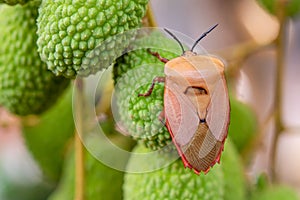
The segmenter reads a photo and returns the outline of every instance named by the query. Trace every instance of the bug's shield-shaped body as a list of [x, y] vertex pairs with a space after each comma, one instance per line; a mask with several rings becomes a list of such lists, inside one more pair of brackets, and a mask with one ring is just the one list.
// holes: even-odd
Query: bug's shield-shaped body
[[165, 70], [166, 79], [165, 80], [164, 103], [164, 112], [166, 121], [166, 125], [172, 137], [174, 143], [182, 159], [185, 166], [191, 168], [197, 173], [203, 171], [208, 172], [211, 166], [220, 161], [220, 157], [227, 134], [228, 130], [230, 108], [228, 95], [224, 72], [224, 65], [219, 59], [208, 56], [197, 55], [191, 52], [187, 52], [182, 56], [178, 57], [166, 63]]

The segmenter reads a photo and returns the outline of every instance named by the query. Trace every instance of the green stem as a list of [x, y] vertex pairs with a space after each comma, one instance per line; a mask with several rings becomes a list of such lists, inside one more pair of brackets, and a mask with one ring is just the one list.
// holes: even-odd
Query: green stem
[[85, 177], [84, 156], [84, 147], [81, 140], [80, 136], [82, 136], [82, 130], [83, 102], [83, 83], [82, 79], [78, 78], [77, 78], [75, 82], [75, 86], [77, 91], [76, 94], [76, 117], [77, 119], [75, 135], [75, 145], [74, 143], [75, 149], [75, 189], [74, 200], [84, 200], [84, 189]]
[[270, 160], [271, 159], [270, 165], [271, 179], [272, 182], [277, 182], [277, 176], [275, 168], [276, 161], [277, 145], [279, 137], [284, 128], [282, 120], [282, 96], [283, 87], [282, 89], [283, 82], [285, 63], [285, 50], [286, 28], [286, 17], [285, 12], [286, 0], [278, 0], [278, 4], [277, 15], [279, 22], [280, 26], [278, 36], [276, 40], [276, 50], [277, 54], [276, 59], [277, 66], [276, 67], [276, 76], [275, 89], [274, 110], [274, 114], [275, 128], [274, 135], [272, 143]]

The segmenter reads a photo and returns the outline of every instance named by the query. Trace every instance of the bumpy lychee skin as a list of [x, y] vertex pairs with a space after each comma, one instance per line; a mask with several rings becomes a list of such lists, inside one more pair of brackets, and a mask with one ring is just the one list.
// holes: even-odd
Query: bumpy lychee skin
[[[127, 46], [132, 35], [128, 34], [115, 37], [111, 37], [138, 27], [142, 18], [145, 14], [146, 7], [148, 0], [90, 0], [86, 1], [76, 0], [59, 0], [55, 1], [49, 0], [44, 0], [39, 10], [38, 27], [38, 50], [42, 58], [47, 64], [48, 68], [56, 75], [62, 75], [69, 78], [73, 78], [77, 75], [81, 75], [85, 76], [95, 73], [105, 67], [108, 67], [116, 56], [122, 52]], [[99, 46], [104, 42], [104, 46]]]
[[[147, 97], [139, 97], [138, 93], [145, 93], [149, 88], [151, 84], [151, 80], [157, 75], [163, 76], [163, 67], [156, 65], [157, 66], [150, 65], [149, 68], [143, 67], [138, 68], [128, 71], [126, 75], [120, 78], [115, 90], [118, 111], [120, 115], [119, 122], [126, 130], [130, 136], [139, 141], [143, 141], [147, 147], [154, 149], [158, 149], [163, 147], [171, 141], [170, 135], [166, 128], [159, 120], [159, 116], [163, 109], [163, 100], [164, 84], [157, 84], [154, 89], [151, 95]], [[128, 57], [138, 56], [140, 52], [132, 54]]]
[[47, 70], [46, 64], [42, 62], [37, 51], [36, 43], [37, 39], [36, 30], [36, 20], [38, 13], [39, 1], [33, 1], [23, 6], [19, 5], [13, 6], [2, 5], [0, 9], [0, 62], [0, 105], [5, 107], [12, 112], [19, 115], [38, 114], [44, 111], [55, 103], [61, 92], [67, 87], [69, 80], [59, 77], [55, 77], [51, 72]]
[[142, 141], [147, 147], [154, 150], [162, 148], [171, 142], [171, 138], [167, 129], [159, 118], [163, 109], [164, 101], [163, 103], [164, 84], [162, 83], [156, 84], [151, 95], [146, 97], [138, 96], [138, 94], [147, 92], [151, 84], [154, 77], [160, 76], [164, 76], [164, 64], [159, 60], [148, 52], [149, 47], [156, 47], [149, 50], [159, 52], [161, 56], [170, 59], [178, 56], [179, 45], [173, 40], [162, 35], [161, 32], [153, 32], [153, 33], [135, 41], [131, 46], [138, 46], [137, 50], [131, 51], [117, 59], [113, 69], [114, 75], [115, 87], [116, 105], [118, 108], [119, 117], [118, 121], [128, 133], [131, 136], [138, 141]]
[[[197, 175], [191, 170], [184, 167], [182, 161], [179, 159], [174, 162], [168, 154], [162, 154], [158, 156], [154, 154], [150, 154], [146, 157], [147, 153], [151, 152], [141, 145], [137, 145], [133, 151], [135, 153], [142, 155], [144, 154], [146, 159], [139, 156], [131, 156], [127, 165], [127, 171], [132, 172], [137, 168], [150, 170], [143, 173], [127, 173], [125, 175], [123, 188], [125, 200], [137, 200], [141, 199], [146, 200], [169, 199], [178, 199], [201, 200], [222, 200], [226, 191], [224, 189], [224, 178], [221, 166], [217, 165], [206, 175], [203, 174]], [[157, 170], [151, 170], [155, 169], [162, 164], [166, 164], [170, 164]]]

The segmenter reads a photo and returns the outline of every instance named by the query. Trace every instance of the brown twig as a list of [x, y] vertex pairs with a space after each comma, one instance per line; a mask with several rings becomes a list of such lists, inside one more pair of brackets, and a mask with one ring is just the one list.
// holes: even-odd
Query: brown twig
[[77, 120], [76, 120], [75, 141], [75, 189], [74, 200], [84, 200], [84, 188], [85, 178], [84, 157], [84, 147], [81, 140], [80, 136], [82, 136], [82, 130], [83, 102], [83, 83], [82, 79], [78, 78], [77, 78], [75, 82], [75, 86], [77, 91], [76, 94], [75, 98], [76, 102], [76, 116]]
[[148, 26], [153, 27], [157, 27], [157, 23], [154, 16], [153, 11], [151, 4], [151, 2], [149, 1], [147, 9], [146, 16], [148, 24]]
[[76, 165], [75, 178], [75, 200], [84, 200], [84, 184], [85, 180], [84, 157], [84, 149], [80, 138], [78, 133], [76, 131], [75, 140], [75, 167]]
[[270, 162], [271, 182], [277, 182], [277, 177], [275, 167], [276, 161], [277, 145], [279, 137], [284, 128], [282, 120], [282, 90], [283, 90], [282, 86], [284, 74], [285, 56], [285, 50], [286, 28], [286, 15], [285, 10], [286, 4], [286, 0], [278, 0], [277, 7], [277, 17], [279, 21], [280, 26], [278, 35], [276, 41], [276, 53], [277, 51], [276, 60], [277, 65], [276, 68], [276, 79], [275, 86], [274, 109], [274, 114], [275, 128], [274, 135], [271, 148]]

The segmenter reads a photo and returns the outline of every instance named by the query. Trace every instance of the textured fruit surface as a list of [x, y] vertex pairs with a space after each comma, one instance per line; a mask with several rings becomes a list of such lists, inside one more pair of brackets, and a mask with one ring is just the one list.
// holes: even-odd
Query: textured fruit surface
[[30, 0], [0, 0], [0, 4], [3, 3], [7, 3], [5, 4], [12, 5], [21, 4], [22, 5], [28, 2], [28, 1], [32, 1]]
[[[65, 76], [73, 79], [77, 74], [82, 75], [87, 75], [97, 72], [103, 67], [108, 67], [111, 62], [111, 58], [115, 58], [116, 55], [124, 50], [132, 36], [125, 34], [121, 36], [109, 38], [109, 37], [137, 27], [140, 25], [142, 17], [144, 16], [148, 0], [91, 0], [87, 1], [75, 0], [58, 0], [56, 1], [48, 0], [43, 1], [39, 10], [38, 27], [38, 50], [43, 60], [47, 62], [48, 68], [56, 74]], [[103, 45], [96, 49], [104, 40], [110, 40]]]
[[151, 95], [147, 97], [138, 97], [138, 94], [144, 93], [149, 89], [153, 79], [157, 76], [164, 76], [164, 64], [146, 50], [150, 46], [156, 46], [157, 48], [152, 48], [151, 51], [157, 51], [164, 57], [170, 59], [178, 56], [173, 52], [178, 52], [179, 47], [177, 43], [170, 39], [162, 36], [162, 34], [155, 32], [148, 37], [140, 39], [137, 43], [142, 49], [133, 51], [130, 52], [117, 59], [116, 63], [114, 66], [115, 93], [117, 103], [118, 111], [120, 118], [120, 122], [125, 128], [129, 135], [130, 135], [135, 139], [144, 142], [146, 146], [152, 149], [158, 149], [165, 146], [171, 140], [170, 135], [166, 128], [159, 120], [159, 116], [163, 108], [163, 100], [164, 84], [162, 83], [156, 84]]
[[[98, 160], [93, 157], [89, 152], [85, 151], [84, 155], [85, 157], [84, 164], [85, 162], [85, 199], [88, 200], [104, 199], [105, 200], [122, 200], [122, 188], [124, 173], [111, 168], [105, 165]], [[74, 199], [75, 172], [74, 159], [74, 155], [73, 153], [69, 155], [66, 163], [63, 176], [59, 185], [56, 191], [50, 196], [49, 200], [70, 200]], [[110, 140], [116, 144], [120, 147], [127, 150], [131, 150], [131, 142], [127, 140], [128, 139], [120, 135], [110, 136]], [[105, 152], [107, 150], [105, 146], [102, 146], [101, 142], [94, 141], [98, 149]], [[111, 154], [112, 157], [119, 157], [113, 153], [112, 153]]]
[[243, 151], [253, 140], [257, 131], [258, 127], [257, 122], [257, 118], [250, 106], [236, 99], [235, 97], [231, 96], [230, 100], [231, 108], [231, 116], [229, 129], [229, 133], [228, 133], [231, 139], [237, 148], [239, 152]]
[[[300, 1], [298, 0], [289, 0], [287, 1], [286, 2], [285, 11], [288, 17], [289, 16], [293, 16], [291, 17], [298, 15], [300, 11]], [[278, 1], [276, 0], [257, 0], [262, 6], [272, 14], [276, 14], [277, 7]], [[283, 9], [281, 6], [279, 9]]]
[[35, 114], [41, 113], [54, 104], [57, 98], [60, 94], [67, 86], [69, 81], [65, 79], [56, 77], [49, 71], [38, 55], [36, 43], [37, 38], [36, 31], [36, 18], [38, 14], [38, 3], [34, 2], [30, 2], [24, 6], [17, 5], [13, 6], [2, 5], [0, 13], [0, 82], [0, 105], [1, 105], [7, 108], [12, 112], [20, 115]]
[[[179, 159], [174, 162], [171, 161], [167, 154], [163, 154], [160, 156], [153, 156], [148, 158], [146, 162], [140, 162], [133, 157], [130, 158], [127, 168], [129, 170], [138, 166], [145, 166], [150, 167], [155, 165], [161, 161], [165, 162], [170, 160], [170, 165], [164, 168], [151, 172], [138, 174], [130, 173], [125, 174], [125, 179], [123, 188], [124, 192], [124, 200], [141, 200], [139, 199], [149, 200], [166, 199], [164, 200], [173, 199], [208, 200], [221, 200], [224, 196], [224, 182], [222, 170], [219, 165], [214, 166], [207, 175], [201, 174], [197, 175], [191, 170], [184, 167], [182, 161]], [[140, 145], [134, 149], [133, 153], [146, 153], [150, 151], [141, 145]]]
[[[158, 117], [163, 109], [163, 100], [164, 84], [157, 84], [151, 95], [147, 97], [138, 97], [138, 94], [146, 92], [150, 86], [151, 81], [154, 77], [158, 75], [163, 76], [163, 67], [151, 65], [151, 69], [144, 68], [140, 68], [127, 72], [126, 77], [121, 78], [117, 87], [118, 92], [116, 93], [117, 99], [118, 112], [120, 113], [120, 123], [125, 127], [128, 134], [137, 140], [143, 141], [148, 148], [155, 149], [165, 146], [167, 142], [171, 139], [169, 133], [159, 120]], [[137, 85], [141, 84], [141, 87], [134, 88], [133, 82]], [[141, 83], [141, 80], [147, 80], [145, 84]]]
[[56, 104], [50, 109], [41, 115], [37, 122], [33, 124], [27, 124], [23, 123], [23, 135], [27, 146], [30, 152], [33, 156], [36, 161], [39, 165], [44, 175], [47, 179], [53, 183], [58, 182], [62, 170], [63, 162], [65, 155], [66, 146], [74, 134], [74, 123], [72, 109], [72, 87], [70, 87], [60, 98]]
[[126, 53], [122, 56], [117, 59], [113, 69], [114, 75], [113, 73], [115, 84], [120, 77], [124, 75], [129, 71], [134, 68], [140, 67], [143, 65], [149, 65], [150, 68], [152, 63], [159, 66], [164, 67], [164, 63], [154, 56], [149, 53], [147, 49], [153, 52], [158, 52], [161, 56], [165, 58], [170, 59], [174, 58], [182, 54], [182, 53], [177, 42], [172, 39], [165, 37], [159, 29], [151, 31], [151, 33], [147, 34], [140, 33], [137, 39], [134, 40], [131, 44], [132, 51]]

